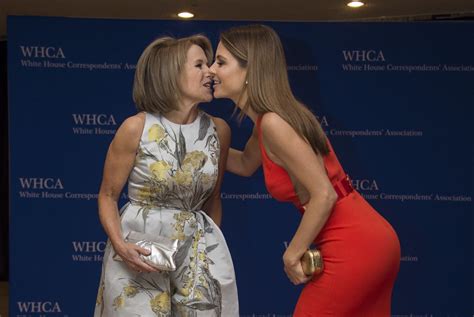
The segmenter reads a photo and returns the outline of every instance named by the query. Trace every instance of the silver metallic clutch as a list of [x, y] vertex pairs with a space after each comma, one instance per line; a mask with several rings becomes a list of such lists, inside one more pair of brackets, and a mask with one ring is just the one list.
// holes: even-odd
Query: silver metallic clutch
[[[176, 263], [175, 259], [178, 249], [178, 240], [134, 231], [130, 231], [124, 240], [127, 242], [132, 243], [142, 248], [149, 250], [150, 252], [149, 256], [140, 255], [140, 258], [149, 265], [161, 271], [172, 271], [176, 270]], [[119, 255], [115, 254], [112, 259], [119, 261], [123, 261]]]

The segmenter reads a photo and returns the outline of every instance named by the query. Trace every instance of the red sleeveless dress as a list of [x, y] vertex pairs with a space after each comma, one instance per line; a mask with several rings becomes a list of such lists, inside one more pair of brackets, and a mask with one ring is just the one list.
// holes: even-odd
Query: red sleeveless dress
[[[391, 226], [358, 192], [353, 189], [328, 140], [330, 152], [323, 160], [329, 178], [339, 196], [326, 223], [314, 241], [322, 253], [325, 266], [324, 271], [306, 284], [300, 296], [293, 315], [299, 317], [305, 316], [378, 317], [390, 316], [392, 289], [400, 266], [400, 247], [397, 235]], [[279, 201], [292, 202], [303, 214], [304, 208], [295, 192], [290, 178], [285, 169], [270, 160], [263, 145], [260, 123], [262, 116], [258, 116], [257, 125], [265, 182], [268, 192]]]

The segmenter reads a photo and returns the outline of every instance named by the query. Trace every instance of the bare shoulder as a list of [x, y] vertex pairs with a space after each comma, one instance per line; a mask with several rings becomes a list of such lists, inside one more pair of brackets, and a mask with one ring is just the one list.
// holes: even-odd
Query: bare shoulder
[[221, 118], [209, 115], [210, 114], [207, 114], [213, 121], [216, 127], [217, 131], [217, 132], [220, 138], [230, 139], [231, 131], [229, 126], [226, 121]]
[[139, 113], [133, 116], [126, 118], [119, 128], [112, 142], [113, 147], [121, 151], [132, 152], [136, 151], [138, 147], [144, 126], [145, 122], [145, 113]]
[[137, 114], [129, 117], [124, 120], [117, 132], [117, 136], [125, 137], [130, 138], [135, 138], [141, 136], [145, 122], [145, 112], [141, 112]]
[[266, 136], [270, 138], [275, 137], [287, 136], [291, 135], [295, 133], [294, 129], [282, 118], [276, 113], [272, 112], [268, 112], [263, 115], [261, 121], [260, 125], [264, 136]]

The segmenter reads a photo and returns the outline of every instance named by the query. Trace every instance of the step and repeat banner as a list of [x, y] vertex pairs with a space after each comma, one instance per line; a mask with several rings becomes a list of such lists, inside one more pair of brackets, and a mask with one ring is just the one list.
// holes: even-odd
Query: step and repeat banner
[[[392, 316], [473, 316], [473, 303], [472, 132], [474, 97], [474, 23], [266, 23], [278, 32], [285, 47], [290, 81], [296, 96], [314, 110], [356, 188], [398, 231], [402, 249], [401, 267], [393, 295]], [[207, 35], [216, 48], [219, 32], [242, 22], [116, 20], [32, 17], [8, 17], [8, 55], [11, 207], [10, 213], [10, 316], [91, 316], [94, 309], [106, 237], [98, 220], [97, 197], [106, 151], [117, 129], [124, 119], [136, 112], [132, 99], [132, 83], [137, 60], [146, 45], [157, 37], [165, 35], [179, 37], [200, 33]], [[302, 287], [292, 286], [282, 269], [282, 255], [300, 220], [299, 214], [291, 205], [274, 202], [266, 191], [260, 169], [252, 178], [242, 178], [227, 173], [222, 187], [223, 229], [233, 256], [238, 282], [241, 316], [290, 316]], [[240, 124], [232, 117], [233, 105], [229, 100], [217, 100], [201, 106], [209, 113], [224, 118], [232, 128], [232, 147], [243, 148], [253, 124], [247, 119]], [[128, 194], [124, 191], [119, 205], [126, 203]]]

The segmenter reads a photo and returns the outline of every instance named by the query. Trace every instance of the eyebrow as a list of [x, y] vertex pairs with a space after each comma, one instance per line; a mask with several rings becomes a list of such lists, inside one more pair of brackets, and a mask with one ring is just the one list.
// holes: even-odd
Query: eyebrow
[[205, 60], [199, 59], [194, 61], [196, 62], [194, 63], [208, 63], [204, 61]]
[[216, 59], [220, 59], [225, 60], [227, 59], [221, 55], [217, 55], [216, 58]]

